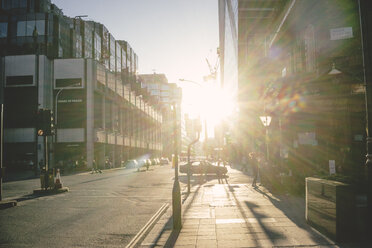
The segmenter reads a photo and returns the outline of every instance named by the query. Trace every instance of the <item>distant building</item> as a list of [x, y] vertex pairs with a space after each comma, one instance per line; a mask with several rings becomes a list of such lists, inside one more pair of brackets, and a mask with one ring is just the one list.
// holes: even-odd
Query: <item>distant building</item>
[[172, 111], [172, 105], [176, 104], [176, 109], [178, 128], [177, 134], [178, 136], [179, 147], [178, 151], [181, 152], [182, 148], [182, 138], [181, 125], [182, 121], [181, 116], [182, 89], [174, 83], [169, 83], [165, 75], [163, 74], [155, 74], [143, 74], [139, 75], [139, 79], [143, 88], [145, 88], [149, 91], [151, 96], [155, 97], [163, 106], [161, 110], [163, 118], [162, 132], [163, 148], [163, 156], [167, 157], [171, 157], [173, 153], [174, 149], [174, 119]]
[[145, 154], [159, 156], [162, 152], [161, 130], [162, 120], [161, 103], [142, 88], [137, 79], [138, 58], [131, 46], [125, 41], [117, 41], [104, 25], [93, 21], [84, 21], [78, 17], [72, 18], [65, 16], [59, 8], [48, 0], [19, 0], [15, 1], [3, 0], [0, 7], [1, 87], [3, 94], [5, 127], [4, 132], [4, 162], [8, 169], [14, 169], [25, 164], [25, 161], [33, 160], [36, 165], [43, 159], [44, 144], [42, 137], [37, 136], [35, 128], [35, 115], [38, 109], [43, 108], [54, 110], [57, 129], [57, 135], [53, 138], [49, 138], [49, 148], [51, 161], [60, 164], [66, 164], [78, 159], [87, 161], [87, 166], [91, 167], [94, 159], [99, 166], [104, 167], [106, 161], [115, 166], [120, 166], [121, 161], [141, 156]]

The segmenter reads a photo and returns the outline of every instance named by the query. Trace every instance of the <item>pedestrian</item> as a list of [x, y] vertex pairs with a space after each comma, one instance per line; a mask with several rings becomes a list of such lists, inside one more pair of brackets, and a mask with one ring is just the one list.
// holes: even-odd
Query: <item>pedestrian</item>
[[252, 165], [254, 180], [253, 178], [252, 186], [255, 187], [256, 187], [256, 183], [258, 178], [259, 172], [259, 159], [256, 153], [255, 152], [251, 152], [250, 154], [249, 152], [250, 161], [251, 167]]
[[243, 156], [242, 161], [242, 171], [245, 172], [246, 172], [247, 164], [247, 160], [246, 156]]
[[44, 161], [42, 158], [39, 162], [38, 166], [36, 170], [36, 173], [39, 174], [41, 169], [44, 168], [45, 164], [44, 166]]

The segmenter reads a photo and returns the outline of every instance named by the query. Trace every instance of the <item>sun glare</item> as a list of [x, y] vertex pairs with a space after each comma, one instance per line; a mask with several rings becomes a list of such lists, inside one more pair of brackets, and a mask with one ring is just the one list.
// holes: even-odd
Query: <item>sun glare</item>
[[213, 133], [214, 127], [219, 124], [224, 120], [229, 118], [235, 109], [234, 98], [230, 92], [222, 89], [215, 84], [211, 83], [204, 83], [203, 87], [193, 86], [183, 87], [184, 95], [184, 103], [183, 101], [184, 112], [189, 114], [191, 117], [195, 117], [200, 116], [202, 119], [207, 121], [208, 128], [208, 132], [211, 136]]

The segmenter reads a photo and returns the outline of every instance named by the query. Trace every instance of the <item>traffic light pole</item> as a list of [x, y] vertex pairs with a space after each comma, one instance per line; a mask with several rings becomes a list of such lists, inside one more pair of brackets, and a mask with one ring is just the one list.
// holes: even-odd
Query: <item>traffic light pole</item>
[[45, 135], [43, 136], [44, 140], [44, 154], [45, 168], [44, 175], [45, 189], [47, 190], [49, 186], [49, 180], [48, 163], [49, 165], [48, 158], [48, 144], [47, 135]]
[[0, 121], [0, 201], [2, 201], [2, 187], [3, 169], [3, 106], [5, 105], [1, 104], [0, 107], [0, 112], [1, 110], [0, 116], [1, 120]]

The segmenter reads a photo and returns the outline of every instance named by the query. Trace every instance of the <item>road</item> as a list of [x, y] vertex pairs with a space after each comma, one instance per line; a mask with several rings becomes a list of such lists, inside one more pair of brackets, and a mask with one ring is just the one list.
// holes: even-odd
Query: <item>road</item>
[[171, 202], [171, 197], [174, 171], [169, 165], [152, 167], [149, 171], [138, 172], [133, 169], [118, 169], [108, 170], [101, 174], [83, 173], [62, 177], [63, 184], [71, 190], [67, 193], [56, 195], [37, 197], [30, 195], [33, 189], [40, 187], [38, 179], [10, 182], [3, 184], [4, 199], [18, 199], [18, 206], [0, 211], [0, 247], [125, 247], [130, 241], [164, 203]]

